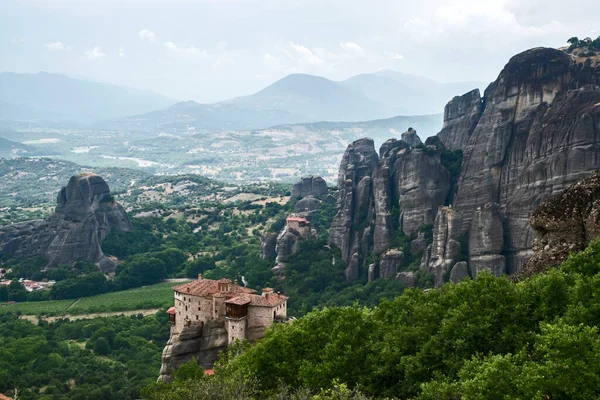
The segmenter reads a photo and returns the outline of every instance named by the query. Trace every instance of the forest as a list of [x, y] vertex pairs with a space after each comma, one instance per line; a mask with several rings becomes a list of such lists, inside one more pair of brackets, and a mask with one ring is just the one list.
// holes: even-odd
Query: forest
[[379, 398], [420, 399], [591, 399], [600, 397], [600, 362], [597, 355], [600, 350], [600, 311], [597, 300], [600, 295], [600, 240], [596, 240], [583, 252], [572, 255], [558, 268], [516, 283], [506, 277], [498, 278], [484, 272], [474, 280], [467, 280], [457, 284], [449, 283], [436, 290], [409, 289], [391, 301], [384, 300], [376, 307], [350, 306], [325, 308], [309, 312], [302, 318], [287, 324], [274, 325], [256, 346], [241, 344], [230, 349], [222, 358], [213, 377], [196, 377], [193, 365], [187, 365], [171, 384], [152, 384], [142, 392], [147, 399], [171, 399], [226, 398], [196, 396], [209, 388], [216, 393], [236, 389], [241, 398], [325, 398], [348, 399]]

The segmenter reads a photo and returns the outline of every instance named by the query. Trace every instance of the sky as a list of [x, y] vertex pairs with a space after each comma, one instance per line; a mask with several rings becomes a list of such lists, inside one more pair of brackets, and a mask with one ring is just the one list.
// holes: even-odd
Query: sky
[[472, 81], [492, 82], [511, 56], [529, 48], [540, 46], [560, 47], [572, 36], [600, 36], [600, 0], [567, 1], [563, 0], [342, 0], [0, 0], [0, 71], [64, 73], [70, 76], [154, 91], [178, 100], [212, 102], [253, 93], [290, 73], [305, 73], [323, 76], [333, 80], [342, 80], [354, 75], [386, 69], [425, 76], [441, 82]]

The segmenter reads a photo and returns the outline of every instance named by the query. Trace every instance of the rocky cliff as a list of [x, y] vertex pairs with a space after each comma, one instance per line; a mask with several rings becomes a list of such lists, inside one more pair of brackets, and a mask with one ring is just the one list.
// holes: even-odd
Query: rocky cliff
[[[469, 273], [475, 277], [480, 270], [489, 270], [498, 275], [517, 272], [532, 254], [533, 233], [528, 221], [531, 213], [546, 198], [561, 191], [600, 166], [600, 65], [592, 60], [574, 58], [560, 49], [536, 48], [514, 56], [481, 97], [477, 89], [450, 100], [444, 111], [443, 131], [422, 146], [411, 129], [400, 136], [406, 140], [390, 139], [382, 145], [379, 156], [375, 153], [372, 140], [365, 138], [350, 144], [342, 159], [339, 175], [338, 213], [331, 227], [330, 243], [341, 249], [348, 279], [355, 279], [366, 269], [365, 260], [372, 254], [382, 254], [391, 248], [394, 237], [401, 233], [416, 240], [414, 248], [423, 248], [422, 238], [416, 237], [419, 231], [433, 223], [433, 242], [423, 257], [420, 267], [434, 275], [435, 284], [439, 285], [452, 276], [456, 279]], [[440, 206], [450, 206], [457, 220], [449, 221], [447, 212], [438, 220]], [[466, 258], [467, 265], [461, 264], [451, 273], [460, 258]], [[453, 159], [463, 161], [451, 165]]]
[[600, 171], [596, 171], [590, 176], [572, 185], [560, 194], [552, 197], [545, 201], [531, 214], [530, 223], [535, 232], [535, 238], [533, 242], [533, 255], [515, 276], [519, 279], [558, 265], [566, 259], [570, 253], [582, 251], [595, 239], [600, 237]]
[[90, 173], [84, 173], [72, 177], [66, 186], [61, 189], [57, 197], [57, 205], [54, 213], [44, 220], [29, 221], [0, 228], [0, 253], [12, 257], [22, 257], [40, 255], [47, 259], [49, 267], [68, 264], [76, 260], [85, 260], [97, 263], [102, 271], [106, 273], [113, 272], [116, 264], [102, 253], [101, 243], [112, 229], [130, 230], [131, 226], [124, 209], [111, 196], [109, 187], [100, 176]]
[[218, 358], [220, 352], [226, 349], [227, 345], [227, 333], [224, 320], [210, 320], [205, 323], [193, 324], [184, 328], [180, 333], [171, 335], [167, 344], [163, 350], [162, 359], [162, 363], [158, 380], [165, 382], [171, 382], [171, 373], [181, 364], [193, 359], [204, 369], [211, 369]]

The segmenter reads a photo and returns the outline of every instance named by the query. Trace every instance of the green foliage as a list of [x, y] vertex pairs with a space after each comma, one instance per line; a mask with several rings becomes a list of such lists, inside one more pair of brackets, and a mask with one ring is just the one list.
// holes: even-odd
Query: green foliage
[[313, 311], [291, 323], [273, 326], [263, 340], [223, 364], [222, 375], [238, 371], [256, 378], [258, 398], [279, 392], [282, 385], [294, 391], [304, 390], [310, 393], [329, 393], [334, 389], [333, 381], [342, 382], [349, 388], [360, 387], [363, 393], [377, 397], [433, 399], [543, 399], [551, 398], [586, 399], [600, 397], [600, 336], [596, 327], [600, 325], [600, 307], [596, 304], [600, 293], [600, 240], [593, 243], [583, 252], [569, 257], [562, 267], [517, 283], [482, 272], [477, 278], [426, 292], [416, 289], [407, 290], [402, 295], [371, 309], [356, 306]]
[[42, 399], [134, 399], [139, 398], [141, 389], [154, 381], [161, 362], [161, 353], [169, 334], [169, 324], [163, 311], [157, 315], [143, 318], [129, 317], [115, 317], [76, 321], [60, 320], [55, 323], [35, 325], [12, 314], [0, 314], [0, 393], [11, 394], [16, 387], [19, 400]]

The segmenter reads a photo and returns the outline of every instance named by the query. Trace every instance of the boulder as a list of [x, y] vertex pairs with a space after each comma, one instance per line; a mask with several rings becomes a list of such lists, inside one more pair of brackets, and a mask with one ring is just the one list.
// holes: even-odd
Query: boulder
[[400, 281], [405, 287], [411, 287], [415, 286], [416, 281], [416, 277], [414, 273], [413, 272], [403, 271], [404, 272], [399, 272], [396, 277], [396, 280]]
[[404, 260], [404, 252], [394, 249], [389, 251], [382, 255], [379, 264], [379, 278], [392, 278], [396, 276], [400, 267], [401, 267]]
[[309, 195], [297, 201], [294, 207], [295, 212], [314, 212], [318, 210], [322, 202], [316, 198], [312, 195]]
[[413, 128], [409, 128], [407, 131], [401, 134], [401, 140], [406, 143], [410, 148], [415, 147], [422, 144], [422, 142], [417, 133]]
[[328, 188], [326, 183], [324, 179], [319, 176], [308, 176], [306, 177], [302, 177], [300, 181], [294, 184], [292, 190], [291, 195], [291, 199], [294, 200], [301, 199], [308, 196], [312, 196], [316, 198], [321, 199], [325, 198], [328, 194]]
[[465, 279], [469, 276], [468, 271], [468, 266], [466, 262], [462, 261], [457, 263], [452, 267], [450, 274], [450, 280], [455, 283], [457, 283]]

